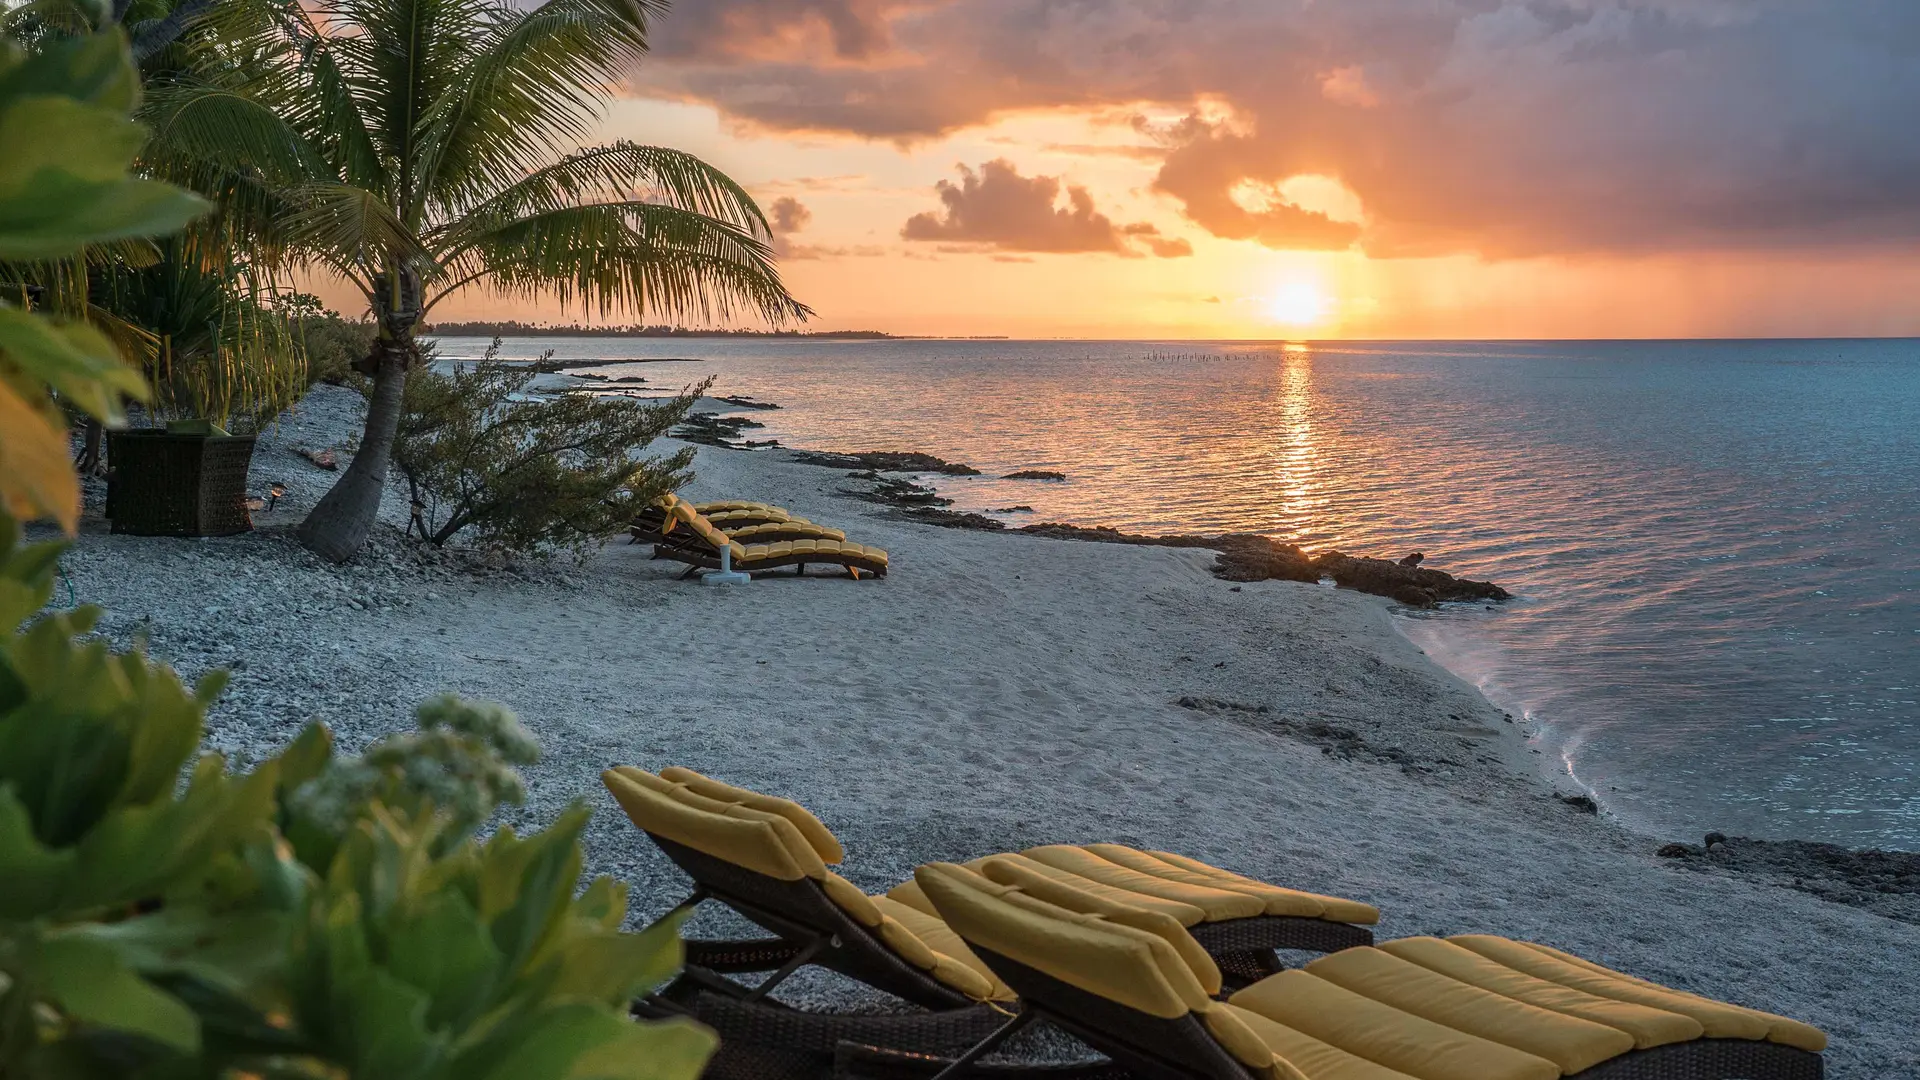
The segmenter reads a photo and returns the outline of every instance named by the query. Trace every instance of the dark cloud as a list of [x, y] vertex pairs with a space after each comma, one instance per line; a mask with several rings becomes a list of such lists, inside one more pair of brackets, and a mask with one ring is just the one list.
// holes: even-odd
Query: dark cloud
[[[1144, 101], [1197, 116], [1168, 140], [1158, 185], [1210, 233], [1283, 247], [1361, 247], [1382, 255], [1476, 251], [1492, 255], [1852, 244], [1904, 244], [1920, 238], [1920, 70], [1920, 4], [1909, 0], [1380, 0], [1298, 3], [1246, 0], [714, 0], [680, 7], [664, 21], [648, 84], [655, 92], [712, 102], [735, 120], [775, 129], [827, 131], [903, 142], [933, 138], [1019, 108], [1105, 108]], [[1246, 183], [1270, 185], [1303, 172], [1336, 177], [1365, 204], [1364, 225], [1278, 202], [1251, 209], [1234, 195]]]
[[800, 232], [811, 222], [812, 213], [800, 200], [791, 196], [781, 196], [768, 205], [767, 216], [773, 232], [782, 235]]
[[[1105, 253], [1137, 257], [1131, 238], [1145, 238], [1151, 251], [1166, 258], [1192, 254], [1187, 241], [1162, 239], [1154, 226], [1145, 223], [1121, 226], [1095, 209], [1091, 194], [1083, 187], [1063, 184], [1058, 178], [1046, 176], [1022, 177], [1012, 163], [1001, 159], [982, 164], [977, 171], [962, 165], [960, 181], [940, 181], [935, 187], [943, 206], [940, 211], [916, 214], [905, 223], [900, 235], [906, 240], [987, 245], [1001, 251], [1048, 253]], [[1059, 205], [1064, 188], [1066, 206]]]

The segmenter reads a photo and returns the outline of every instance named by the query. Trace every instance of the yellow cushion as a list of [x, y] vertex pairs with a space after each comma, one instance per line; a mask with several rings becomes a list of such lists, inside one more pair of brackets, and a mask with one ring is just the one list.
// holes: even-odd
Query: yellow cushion
[[1278, 1056], [1242, 1018], [1243, 1012], [1223, 1003], [1215, 1002], [1199, 1015], [1205, 1028], [1228, 1054], [1259, 1076], [1275, 1080], [1307, 1080], [1299, 1071]]
[[915, 878], [946, 922], [968, 942], [1012, 959], [1084, 990], [1157, 1017], [1173, 1019], [1206, 1007], [1208, 999], [1189, 969], [1162, 937], [1093, 916], [1075, 913], [1032, 898], [957, 865], [935, 862], [916, 869]]
[[1558, 1080], [1563, 1072], [1550, 1060], [1433, 1022], [1354, 993], [1299, 969], [1268, 977], [1229, 998], [1231, 1002], [1327, 1044], [1421, 1080]]
[[834, 835], [806, 808], [789, 800], [726, 784], [680, 766], [670, 766], [659, 773], [663, 780], [684, 784], [691, 791], [720, 801], [737, 803], [784, 817], [791, 821], [826, 864], [833, 865], [842, 862], [845, 856], [843, 847]]
[[794, 881], [827, 873], [819, 855], [787, 818], [738, 804], [713, 801], [637, 768], [621, 767], [602, 772], [603, 782], [635, 824], [646, 831], [779, 880]]
[[1410, 1080], [1406, 1074], [1379, 1065], [1308, 1036], [1251, 1011], [1226, 1003], [1217, 1003], [1206, 1015], [1210, 1031], [1214, 1026], [1216, 1014], [1228, 1014], [1259, 1038], [1290, 1067], [1311, 1080]]
[[[1828, 1040], [1824, 1032], [1803, 1022], [1737, 1005], [1728, 1005], [1763, 1019], [1770, 1025], [1767, 1040], [1815, 1053], [1825, 1051]], [[1673, 990], [1608, 968], [1576, 956], [1536, 943], [1527, 943], [1531, 948], [1570, 963], [1604, 975], [1690, 997], [1701, 997], [1683, 991]]]
[[939, 919], [939, 914], [916, 881], [911, 879], [888, 891], [885, 895], [890, 900], [929, 916]]
[[1151, 933], [1165, 940], [1186, 963], [1208, 996], [1220, 993], [1223, 976], [1212, 958], [1172, 915], [1082, 889], [1063, 879], [1065, 875], [1040, 873], [1030, 867], [1038, 865], [1029, 860], [1001, 856], [986, 859], [980, 872], [994, 883], [1017, 887], [1027, 895], [1074, 912], [1099, 916], [1109, 921]]
[[1612, 1027], [1634, 1037], [1636, 1049], [1644, 1049], [1697, 1039], [1705, 1032], [1701, 1024], [1690, 1017], [1660, 1009], [1595, 995], [1514, 970], [1470, 950], [1435, 937], [1415, 937], [1386, 942], [1378, 947], [1383, 951], [1460, 982], [1476, 986], [1531, 1005]]
[[1459, 1031], [1508, 1045], [1554, 1062], [1564, 1073], [1574, 1074], [1636, 1048], [1634, 1037], [1619, 1029], [1540, 1008], [1452, 979], [1375, 948], [1350, 948], [1306, 964], [1304, 971], [1367, 998]]
[[991, 868], [996, 862], [1020, 866], [1034, 873], [1052, 877], [1086, 893], [1164, 913], [1172, 917], [1184, 927], [1190, 927], [1205, 920], [1207, 912], [1192, 904], [1114, 887], [1043, 863], [1021, 854], [995, 855], [966, 865], [1001, 884], [1014, 884], [1004, 877], [1005, 872]]
[[1191, 904], [1205, 912], [1207, 921], [1248, 917], [1263, 914], [1265, 901], [1244, 893], [1175, 881], [1130, 869], [1096, 855], [1082, 848], [1064, 845], [1051, 845], [1027, 849], [1024, 854], [1035, 860], [1111, 887]]
[[942, 982], [978, 1000], [1012, 1001], [1016, 996], [943, 920], [884, 896], [869, 898], [884, 916], [929, 948], [936, 961], [931, 973]]
[[1356, 901], [1295, 890], [1236, 874], [1189, 857], [1162, 851], [1144, 852], [1118, 845], [1092, 844], [1087, 849], [1109, 860], [1148, 873], [1221, 889], [1248, 893], [1265, 901], [1267, 915], [1323, 918], [1358, 925], [1378, 924], [1380, 913], [1374, 906]]
[[1649, 1006], [1687, 1016], [1701, 1023], [1707, 1037], [1764, 1040], [1772, 1027], [1765, 1019], [1740, 1008], [1627, 979], [1603, 969], [1592, 970], [1554, 957], [1518, 941], [1487, 935], [1459, 935], [1447, 940], [1510, 968], [1599, 996]]
[[828, 899], [845, 912], [857, 923], [870, 929], [880, 927], [884, 917], [872, 900], [849, 881], [831, 871], [826, 871], [817, 879]]

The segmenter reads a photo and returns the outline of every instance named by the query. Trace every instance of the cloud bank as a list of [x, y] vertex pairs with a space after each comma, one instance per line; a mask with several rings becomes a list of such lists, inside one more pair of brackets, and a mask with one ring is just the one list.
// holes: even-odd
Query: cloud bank
[[[1159, 189], [1211, 234], [1281, 247], [1360, 248], [1378, 256], [1475, 252], [1491, 255], [1901, 245], [1920, 237], [1920, 63], [1920, 3], [1901, 0], [1113, 0], [708, 0], [679, 7], [659, 25], [646, 91], [712, 103], [733, 120], [779, 131], [825, 132], [904, 142], [931, 139], [1021, 109], [1133, 110], [1153, 117]], [[1363, 220], [1338, 220], [1315, 208], [1272, 201], [1251, 208], [1237, 193], [1304, 174], [1333, 177], [1361, 199]]]

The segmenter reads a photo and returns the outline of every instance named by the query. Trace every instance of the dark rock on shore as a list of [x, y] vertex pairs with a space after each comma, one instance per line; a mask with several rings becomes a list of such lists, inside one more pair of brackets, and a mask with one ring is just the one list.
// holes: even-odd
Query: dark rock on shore
[[1655, 853], [1689, 869], [1749, 877], [1812, 894], [1832, 902], [1863, 908], [1891, 919], [1920, 925], [1920, 854], [1894, 851], [1851, 849], [1831, 844], [1800, 841], [1772, 841], [1713, 835], [1712, 845], [1666, 844]]
[[1555, 796], [1560, 802], [1581, 813], [1595, 815], [1599, 814], [1599, 807], [1596, 801], [1588, 795], [1582, 794], [1569, 795], [1556, 792]]
[[768, 402], [762, 402], [747, 396], [739, 395], [716, 397], [715, 400], [737, 407], [756, 410], [775, 410], [782, 409], [780, 405]]
[[1054, 539], [1146, 546], [1157, 546], [1191, 548], [1209, 548], [1218, 546], [1216, 537], [1180, 534], [1163, 536], [1151, 536], [1127, 533], [1107, 527], [1087, 527], [1050, 522], [1021, 527], [1018, 531]]
[[934, 508], [909, 508], [903, 513], [911, 520], [943, 527], [984, 531], [1003, 531], [1008, 527], [1000, 521], [975, 513], [966, 513]]
[[964, 464], [949, 462], [929, 454], [906, 452], [868, 452], [848, 454], [805, 451], [796, 453], [793, 459], [799, 463], [834, 468], [890, 472], [930, 473], [954, 476], [982, 476], [978, 470]]
[[1506, 600], [1511, 597], [1507, 591], [1489, 582], [1458, 578], [1440, 571], [1418, 568], [1387, 560], [1348, 556], [1334, 550], [1317, 557], [1313, 563], [1321, 574], [1332, 578], [1341, 586], [1388, 597], [1412, 607], [1432, 608], [1444, 602]]
[[766, 425], [741, 417], [701, 413], [692, 413], [670, 433], [672, 437], [699, 444], [731, 449], [749, 449], [759, 446], [775, 445], [771, 442], [761, 443], [737, 443], [733, 441], [740, 438], [747, 428], [762, 428]]
[[989, 512], [996, 513], [1034, 513], [1034, 508], [1029, 505], [1021, 504], [1009, 507], [993, 509]]
[[1274, 579], [1313, 583], [1320, 581], [1321, 573], [1299, 547], [1255, 534], [1230, 534], [1218, 538], [1220, 551], [1214, 571], [1217, 576], [1229, 581], [1246, 582]]
[[1064, 481], [1068, 479], [1064, 473], [1046, 470], [1020, 470], [1006, 475], [1001, 479], [1014, 480]]

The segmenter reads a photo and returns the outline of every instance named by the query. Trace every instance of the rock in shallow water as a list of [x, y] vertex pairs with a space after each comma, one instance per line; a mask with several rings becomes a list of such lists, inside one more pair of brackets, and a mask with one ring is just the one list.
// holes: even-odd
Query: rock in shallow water
[[1335, 550], [1316, 557], [1314, 564], [1321, 573], [1332, 578], [1341, 586], [1388, 597], [1412, 607], [1431, 608], [1445, 602], [1507, 600], [1511, 594], [1493, 583], [1454, 577], [1446, 573], [1379, 559], [1349, 557]]

